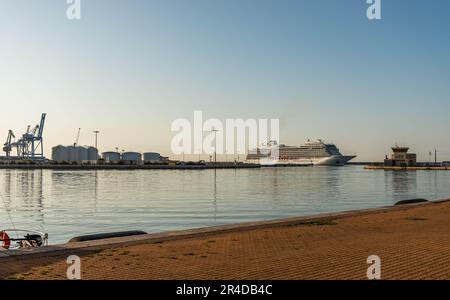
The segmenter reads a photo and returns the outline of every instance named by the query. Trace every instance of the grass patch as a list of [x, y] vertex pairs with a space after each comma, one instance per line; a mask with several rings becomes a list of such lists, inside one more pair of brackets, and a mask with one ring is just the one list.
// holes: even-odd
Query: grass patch
[[124, 251], [122, 252], [118, 255], [122, 255], [122, 256], [130, 254], [130, 251]]

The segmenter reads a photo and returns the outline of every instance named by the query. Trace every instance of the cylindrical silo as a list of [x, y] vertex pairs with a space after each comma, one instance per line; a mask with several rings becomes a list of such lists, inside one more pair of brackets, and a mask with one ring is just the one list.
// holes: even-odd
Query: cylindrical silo
[[89, 147], [88, 150], [88, 160], [91, 161], [97, 161], [98, 159], [98, 149], [94, 147]]
[[67, 146], [69, 157], [69, 161], [72, 162], [77, 162], [78, 160], [78, 148], [75, 146], [69, 146], [68, 148]]
[[142, 156], [141, 153], [135, 152], [124, 152], [122, 155], [122, 161], [126, 162], [124, 163], [135, 164], [141, 164], [142, 160]]
[[118, 163], [120, 161], [121, 157], [120, 158], [120, 153], [116, 152], [108, 151], [110, 152], [106, 152], [102, 153], [102, 158], [106, 161], [104, 162], [111, 163]]
[[52, 148], [52, 160], [58, 162], [65, 162], [69, 161], [69, 153], [67, 149], [68, 148], [61, 145], [59, 145]]
[[88, 148], [79, 146], [78, 148], [77, 146], [78, 156], [78, 162], [84, 162], [88, 161]]
[[144, 161], [147, 162], [159, 162], [161, 161], [161, 157], [160, 153], [152, 152], [146, 152], [148, 153], [144, 153]]

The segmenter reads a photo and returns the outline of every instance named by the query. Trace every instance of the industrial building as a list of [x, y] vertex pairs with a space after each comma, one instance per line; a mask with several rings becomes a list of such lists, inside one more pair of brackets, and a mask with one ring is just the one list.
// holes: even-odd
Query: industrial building
[[135, 152], [123, 152], [121, 156], [121, 161], [126, 164], [134, 165], [138, 165], [142, 164], [142, 157], [141, 153]]
[[106, 152], [102, 153], [102, 159], [107, 163], [119, 163], [121, 159], [121, 156], [119, 152], [118, 152], [108, 151], [110, 152]]
[[[0, 157], [1, 162], [6, 161], [9, 163], [18, 161], [37, 162], [42, 163], [47, 161], [44, 155], [43, 135], [46, 118], [46, 113], [42, 113], [40, 124], [33, 126], [28, 125], [25, 133], [17, 137], [12, 130], [8, 130], [8, 134], [2, 149], [7, 155], [4, 157]], [[59, 164], [87, 164], [98, 163], [100, 158], [97, 146], [97, 140], [98, 130], [94, 131], [96, 147], [86, 146], [78, 146], [81, 128], [79, 128], [76, 137], [75, 142], [69, 146], [59, 145], [52, 148], [51, 157], [52, 163]], [[168, 157], [162, 157], [160, 153], [152, 152], [147, 152], [143, 154], [136, 152], [126, 152], [120, 153], [116, 151], [103, 152], [100, 163], [137, 165], [148, 164], [169, 163]]]
[[95, 147], [81, 146], [65, 146], [59, 145], [52, 148], [52, 159], [54, 162], [63, 163], [65, 162], [70, 163], [96, 163], [99, 157], [98, 155], [98, 151]]
[[393, 152], [393, 154], [391, 154], [391, 158], [386, 157], [384, 164], [386, 166], [415, 166], [417, 163], [417, 154], [413, 153], [408, 153], [409, 149], [409, 147], [402, 147], [396, 146], [391, 148]]
[[168, 162], [170, 158], [166, 157], [162, 157], [160, 153], [152, 152], [147, 152], [143, 154], [144, 158], [144, 163], [149, 164], [156, 163], [154, 164], [159, 163]]
[[111, 164], [122, 164], [135, 165], [150, 164], [157, 163], [168, 162], [168, 157], [162, 157], [160, 153], [152, 152], [147, 152], [143, 154], [136, 152], [123, 152], [122, 154], [116, 151], [108, 151], [102, 153], [102, 159], [104, 163]]

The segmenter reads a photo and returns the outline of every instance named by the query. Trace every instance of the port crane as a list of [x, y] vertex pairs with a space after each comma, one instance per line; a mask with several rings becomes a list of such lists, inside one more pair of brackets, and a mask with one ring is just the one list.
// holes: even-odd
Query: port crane
[[12, 144], [12, 139], [15, 139], [15, 136], [12, 130], [9, 130], [7, 138], [5, 143], [4, 144], [3, 150], [6, 154], [6, 157], [9, 158], [13, 147]]
[[44, 112], [41, 117], [40, 124], [35, 126], [32, 130], [28, 130], [27, 133], [22, 136], [23, 147], [22, 148], [22, 157], [35, 159], [38, 158], [44, 158], [43, 141], [43, 132], [45, 123], [46, 115]]
[[44, 159], [44, 155], [43, 134], [46, 117], [46, 113], [41, 114], [41, 119], [40, 123], [31, 129], [31, 126], [28, 126], [26, 132], [20, 139], [13, 143], [10, 141], [15, 137], [12, 131], [9, 132], [7, 142], [5, 144], [3, 149], [9, 158], [11, 152], [14, 147], [17, 151], [17, 157], [21, 159], [25, 158], [34, 159]]

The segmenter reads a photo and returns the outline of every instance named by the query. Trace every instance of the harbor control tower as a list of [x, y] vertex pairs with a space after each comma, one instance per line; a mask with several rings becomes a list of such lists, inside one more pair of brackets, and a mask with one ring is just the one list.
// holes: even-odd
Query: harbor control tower
[[404, 147], [396, 146], [391, 148], [393, 152], [390, 159], [386, 156], [384, 163], [385, 166], [415, 166], [417, 163], [417, 154], [413, 153], [408, 153], [409, 149], [409, 147]]

